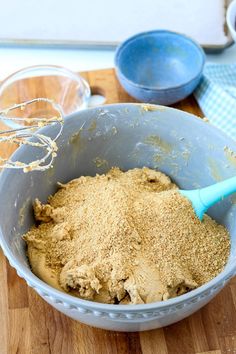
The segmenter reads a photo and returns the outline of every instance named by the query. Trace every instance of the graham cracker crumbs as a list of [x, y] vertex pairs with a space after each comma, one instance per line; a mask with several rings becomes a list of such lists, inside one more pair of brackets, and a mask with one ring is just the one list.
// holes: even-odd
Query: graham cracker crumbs
[[106, 303], [125, 304], [146, 303], [165, 300], [180, 295], [200, 286], [215, 277], [224, 267], [229, 256], [230, 240], [227, 230], [205, 214], [202, 223], [196, 216], [189, 201], [179, 194], [177, 187], [166, 175], [148, 168], [135, 169], [124, 172], [117, 168], [113, 168], [105, 175], [97, 175], [93, 177], [81, 177], [66, 184], [59, 184], [60, 189], [54, 196], [50, 196], [45, 206], [36, 200], [34, 205], [35, 217], [39, 224], [31, 229], [24, 237], [27, 243], [29, 260], [34, 273], [46, 282], [57, 288], [82, 298]]

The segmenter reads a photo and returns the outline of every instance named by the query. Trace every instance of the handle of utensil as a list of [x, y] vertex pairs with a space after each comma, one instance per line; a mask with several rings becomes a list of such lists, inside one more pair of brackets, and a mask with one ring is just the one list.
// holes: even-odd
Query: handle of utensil
[[205, 188], [199, 190], [199, 196], [202, 203], [206, 209], [205, 210], [209, 208], [213, 205], [219, 201], [232, 194], [236, 191], [236, 177], [231, 177], [233, 178], [228, 179]]

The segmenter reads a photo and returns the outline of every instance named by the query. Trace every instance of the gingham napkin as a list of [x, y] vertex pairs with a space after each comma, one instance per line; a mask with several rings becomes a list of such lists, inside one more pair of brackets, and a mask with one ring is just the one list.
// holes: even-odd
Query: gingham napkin
[[205, 66], [203, 78], [200, 84], [194, 92], [195, 97], [204, 114], [212, 124], [216, 126], [234, 139], [236, 139], [236, 64], [228, 65], [208, 64]]

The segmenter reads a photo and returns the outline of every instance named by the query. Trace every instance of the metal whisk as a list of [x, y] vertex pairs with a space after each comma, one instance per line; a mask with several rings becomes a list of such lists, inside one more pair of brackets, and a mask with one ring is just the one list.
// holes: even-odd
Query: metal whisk
[[[5, 142], [19, 145], [17, 146], [28, 145], [44, 150], [44, 155], [40, 159], [27, 163], [20, 161], [12, 161], [9, 157], [9, 160], [0, 156], [0, 168], [22, 169], [26, 172], [33, 170], [45, 170], [52, 166], [53, 161], [57, 153], [57, 148], [56, 141], [61, 134], [63, 128], [64, 118], [63, 112], [60, 106], [50, 99], [44, 98], [37, 98], [17, 104], [0, 111], [0, 121], [7, 122], [11, 121], [14, 123], [29, 123], [32, 125], [20, 127], [17, 126], [15, 129], [5, 130], [0, 130], [0, 143]], [[15, 117], [9, 117], [8, 114], [12, 111], [18, 109], [24, 110], [26, 106], [30, 105], [37, 102], [44, 102], [49, 103], [58, 114], [59, 115], [48, 119], [39, 117], [35, 118]], [[38, 132], [39, 128], [57, 123], [58, 127], [58, 131], [54, 139]]]

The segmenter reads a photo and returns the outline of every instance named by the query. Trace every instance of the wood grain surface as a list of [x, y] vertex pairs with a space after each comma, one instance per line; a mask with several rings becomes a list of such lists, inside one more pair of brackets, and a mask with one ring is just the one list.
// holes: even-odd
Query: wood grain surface
[[[228, 286], [220, 292], [218, 296], [205, 307], [190, 317], [176, 324], [160, 329], [137, 333], [128, 333], [112, 332], [93, 328], [72, 320], [55, 310], [45, 302], [17, 276], [15, 270], [10, 267], [4, 256], [0, 252], [0, 317], [1, 321], [0, 334], [0, 354], [87, 354], [216, 354], [236, 354], [236, 279], [231, 280]], [[135, 102], [124, 91], [116, 80], [113, 69], [81, 73], [88, 81], [94, 93], [103, 94], [106, 98], [106, 103], [127, 102]], [[201, 112], [192, 96], [174, 107], [191, 112], [201, 116]], [[6, 156], [13, 152], [13, 148], [5, 145], [3, 152]], [[1, 123], [0, 128], [4, 128]]]

